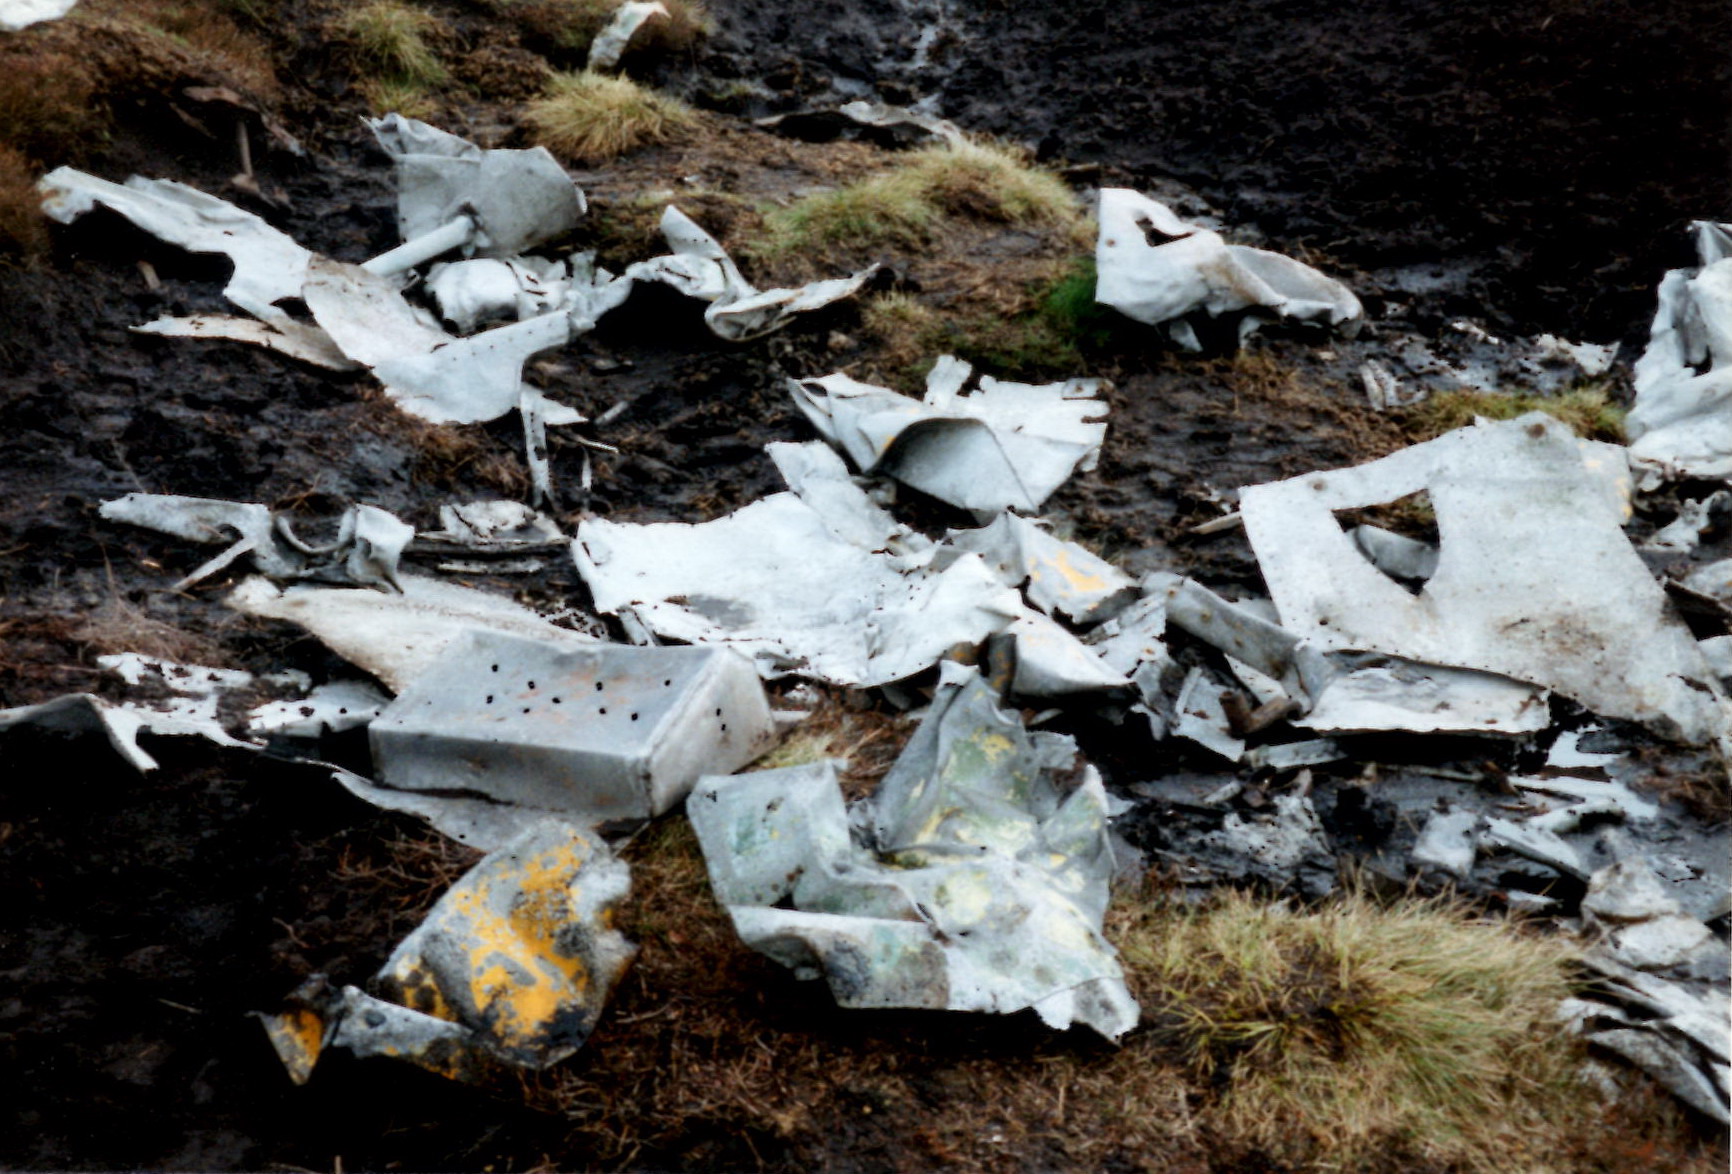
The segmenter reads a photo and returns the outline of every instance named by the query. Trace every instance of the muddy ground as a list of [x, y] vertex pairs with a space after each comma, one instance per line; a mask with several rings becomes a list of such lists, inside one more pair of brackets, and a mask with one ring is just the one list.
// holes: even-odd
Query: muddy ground
[[[909, 1015], [840, 1024], [826, 995], [740, 950], [716, 974], [681, 971], [679, 931], [646, 941], [646, 957], [585, 1054], [597, 1109], [552, 1113], [544, 1090], [490, 1099], [410, 1070], [333, 1059], [306, 1088], [291, 1087], [248, 1012], [269, 1007], [311, 972], [363, 980], [467, 858], [289, 761], [155, 739], [163, 769], [141, 779], [95, 748], [24, 736], [6, 743], [0, 802], [0, 1067], [9, 1075], [0, 1166], [51, 1169], [919, 1168], [1261, 1170], [1279, 1163], [1174, 1129], [1159, 1148], [1100, 1137], [1106, 1118], [1059, 1115], [1041, 1128], [999, 1118], [986, 1075], [1091, 1046], [999, 1024], [958, 1026]], [[1683, 228], [1692, 217], [1727, 218], [1728, 8], [1712, 0], [1388, 2], [1332, 8], [1286, 2], [1026, 5], [999, 0], [712, 0], [714, 36], [641, 72], [713, 109], [728, 133], [580, 174], [602, 210], [634, 188], [779, 182], [787, 196], [863, 166], [865, 148], [794, 143], [752, 130], [741, 120], [875, 91], [1028, 146], [1077, 185], [1140, 185], [1212, 210], [1241, 234], [1345, 274], [1368, 303], [1370, 331], [1443, 335], [1462, 316], [1500, 333], [1639, 343], [1661, 270], [1688, 261]], [[55, 231], [45, 259], [0, 263], [0, 706], [28, 704], [74, 690], [113, 691], [94, 657], [128, 648], [235, 667], [340, 672], [330, 654], [286, 626], [240, 621], [220, 607], [221, 582], [176, 597], [163, 589], [203, 554], [96, 518], [102, 499], [137, 490], [294, 504], [312, 514], [363, 500], [429, 526], [441, 502], [525, 491], [514, 424], [440, 432], [404, 419], [361, 377], [331, 376], [240, 345], [145, 339], [127, 329], [158, 315], [222, 310], [223, 266], [162, 246], [110, 216]], [[1075, 533], [1131, 569], [1178, 568], [1225, 588], [1258, 586], [1243, 539], [1188, 534], [1235, 487], [1375, 456], [1404, 443], [1399, 427], [1364, 407], [1351, 353], [1322, 338], [1274, 337], [1240, 358], [1176, 356], [1147, 334], [1122, 328], [1083, 348], [1091, 373], [1113, 378], [1111, 430], [1099, 469], [1060, 491], [1051, 508]], [[622, 451], [596, 460], [593, 492], [577, 490], [582, 451], [569, 437], [553, 442], [560, 519], [703, 520], [780, 488], [762, 444], [810, 436], [780, 381], [874, 360], [857, 310], [843, 306], [763, 342], [728, 349], [709, 341], [689, 304], [652, 299], [530, 374], [586, 414], [628, 405], [598, 436]], [[351, 68], [323, 38], [317, 7], [256, 29], [274, 56], [273, 108], [309, 153], [258, 152], [268, 203], [233, 193], [230, 138], [176, 117], [161, 92], [117, 112], [113, 132], [67, 155], [96, 174], [167, 176], [236, 198], [314, 249], [356, 261], [395, 242], [388, 170], [361, 127]], [[744, 1037], [789, 1040], [805, 1087], [784, 1087], [787, 1115], [719, 1096], [698, 1106], [648, 1086], [640, 1051], [750, 1046], [680, 1032], [684, 1012], [735, 1018]], [[500, 71], [531, 68], [538, 50], [477, 5], [436, 5], [451, 45]], [[1686, 1130], [1663, 1140], [1557, 1156], [1571, 1169], [1707, 1168], [1715, 1144]], [[511, 103], [471, 96], [451, 100], [446, 124], [491, 144], [519, 142]], [[582, 598], [575, 574], [558, 567], [537, 578], [470, 580], [533, 602]], [[954, 260], [914, 252], [884, 257], [904, 290], [956, 285]], [[1105, 740], [1098, 755], [1120, 788], [1184, 767]], [[981, 237], [982, 269], [1048, 248], [1002, 232]], [[980, 1128], [967, 1138], [922, 1129], [979, 1105]], [[1394, 1150], [1377, 1169], [1428, 1168]], [[321, 748], [338, 759], [365, 753], [352, 741]], [[826, 1047], [849, 1060], [827, 1084]]]

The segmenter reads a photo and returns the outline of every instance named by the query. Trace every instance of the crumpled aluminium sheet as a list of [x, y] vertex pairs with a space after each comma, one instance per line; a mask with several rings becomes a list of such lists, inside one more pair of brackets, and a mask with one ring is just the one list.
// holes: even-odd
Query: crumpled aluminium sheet
[[840, 458], [820, 442], [770, 444], [767, 451], [791, 487], [711, 523], [633, 525], [590, 519], [581, 524], [571, 550], [597, 608], [665, 638], [697, 643], [725, 642], [750, 655], [765, 677], [796, 673], [837, 684], [877, 686], [926, 669], [957, 644], [975, 644], [1019, 617], [1024, 609], [1017, 592], [1004, 586], [977, 555], [964, 554], [937, 570], [933, 545], [874, 506], [848, 476]]
[[1051, 778], [1074, 759], [1074, 743], [1057, 735], [1028, 734], [979, 677], [965, 671], [948, 677], [928, 715], [883, 784], [870, 813], [876, 851], [855, 844], [832, 762], [701, 781], [686, 805], [709, 866], [714, 889], [746, 943], [810, 978], [822, 974], [843, 1007], [905, 1007], [1009, 1013], [1032, 1007], [1052, 1028], [1084, 1023], [1114, 1040], [1135, 1025], [1139, 1012], [1126, 987], [1114, 950], [1101, 934], [1112, 864], [1104, 791], [1093, 771], [1066, 797]]
[[231, 302], [266, 322], [289, 322], [287, 314], [274, 303], [300, 295], [312, 254], [258, 217], [216, 197], [172, 181], [132, 177], [122, 186], [67, 167], [61, 167], [45, 176], [38, 185], [45, 215], [66, 225], [101, 205], [112, 209], [152, 235], [193, 252], [225, 254], [234, 262], [235, 270], [224, 292]]
[[788, 382], [796, 403], [821, 434], [863, 472], [882, 473], [958, 507], [993, 513], [1012, 508], [1033, 514], [1073, 472], [1093, 469], [1107, 430], [1100, 380], [1078, 379], [1039, 386], [1004, 382], [983, 375], [976, 390], [963, 392], [973, 369], [953, 356], [941, 356], [929, 373], [923, 401], [857, 381], [844, 374]]
[[[1344, 285], [1297, 261], [1269, 251], [1226, 243], [1217, 233], [1183, 221], [1165, 205], [1131, 190], [1107, 188], [1100, 195], [1096, 299], [1137, 321], [1153, 325], [1168, 324], [1174, 340], [1195, 350], [1195, 334], [1181, 319], [1199, 310], [1213, 317], [1246, 310], [1337, 326], [1362, 318], [1361, 302]], [[1241, 338], [1257, 328], [1259, 319], [1251, 315], [1241, 322]], [[1150, 243], [1151, 235], [1166, 238], [1163, 244]]]
[[396, 163], [398, 187], [398, 225], [405, 242], [444, 226], [459, 215], [468, 215], [479, 222], [466, 252], [483, 257], [508, 257], [572, 230], [587, 208], [583, 194], [546, 148], [488, 150], [428, 124], [393, 113], [368, 123], [381, 147]]
[[225, 544], [227, 548], [174, 585], [176, 590], [195, 584], [246, 556], [261, 573], [279, 579], [313, 579], [401, 591], [396, 571], [403, 551], [414, 535], [413, 529], [385, 510], [366, 505], [352, 506], [339, 518], [336, 536], [327, 542], [309, 542], [298, 536], [286, 516], [277, 514], [262, 504], [133, 492], [102, 504], [99, 511], [103, 518], [147, 528], [202, 544]]
[[399, 576], [400, 593], [390, 594], [359, 588], [291, 586], [283, 590], [263, 578], [251, 577], [239, 584], [224, 601], [231, 607], [248, 615], [296, 622], [345, 659], [373, 675], [398, 693], [439, 658], [450, 644], [479, 629], [565, 646], [594, 644], [594, 637], [552, 624], [547, 618], [500, 595], [407, 573]]
[[480, 861], [439, 900], [422, 924], [397, 947], [376, 980], [385, 1000], [348, 987], [336, 994], [318, 980], [296, 991], [283, 1013], [262, 1017], [273, 1044], [295, 1083], [304, 1083], [325, 1048], [343, 1047], [362, 1057], [380, 1055], [404, 1059], [454, 1079], [480, 1079], [501, 1065], [542, 1069], [576, 1052], [588, 1038], [635, 949], [613, 926], [615, 909], [629, 892], [629, 870], [594, 833], [548, 818], [520, 832]]
[[855, 294], [880, 268], [876, 264], [845, 278], [814, 282], [800, 288], [760, 291], [748, 282], [719, 242], [671, 204], [665, 209], [659, 226], [673, 253], [629, 266], [623, 276], [634, 281], [660, 281], [691, 297], [710, 303], [703, 315], [714, 334], [728, 341], [745, 341], [774, 331], [796, 314], [814, 310]]
[[[1704, 656], [1621, 530], [1621, 509], [1602, 476], [1587, 465], [1582, 444], [1550, 415], [1533, 413], [1513, 421], [1473, 425], [1368, 464], [1247, 488], [1240, 495], [1245, 527], [1286, 630], [1319, 648], [1381, 652], [1430, 664], [1473, 669], [1556, 690], [1600, 714], [1637, 720], [1693, 745], [1724, 741], [1728, 734], [1728, 705]], [[1436, 573], [1416, 595], [1373, 566], [1331, 512], [1385, 503], [1421, 490], [1429, 491], [1442, 537]]]
[[229, 340], [262, 346], [292, 358], [334, 371], [352, 371], [361, 366], [347, 357], [324, 330], [317, 325], [281, 318], [266, 321], [229, 315], [196, 315], [182, 318], [164, 316], [130, 329], [135, 333], [172, 337]]
[[1647, 348], [1634, 367], [1636, 400], [1626, 419], [1632, 460], [1664, 477], [1732, 478], [1732, 225], [1695, 222], [1700, 268], [1667, 272], [1659, 288], [1659, 305]]

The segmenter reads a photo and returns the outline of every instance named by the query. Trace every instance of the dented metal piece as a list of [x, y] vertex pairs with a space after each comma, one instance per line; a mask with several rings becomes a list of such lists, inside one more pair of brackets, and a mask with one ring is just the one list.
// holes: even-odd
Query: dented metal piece
[[491, 632], [476, 632], [447, 650], [368, 727], [380, 781], [399, 789], [467, 793], [578, 816], [590, 822], [651, 818], [680, 802], [700, 774], [736, 769], [762, 754], [773, 739], [774, 725], [761, 683], [747, 660], [728, 649], [693, 647], [641, 647], [595, 643], [566, 648]]

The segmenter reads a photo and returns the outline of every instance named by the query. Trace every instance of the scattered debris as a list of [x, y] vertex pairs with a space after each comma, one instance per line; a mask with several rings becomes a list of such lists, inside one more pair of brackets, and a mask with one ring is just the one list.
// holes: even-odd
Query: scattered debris
[[1106, 833], [1106, 795], [1092, 769], [1067, 797], [1052, 778], [1075, 760], [1074, 742], [1056, 735], [1027, 733], [1015, 717], [998, 708], [990, 686], [970, 671], [950, 671], [926, 717], [866, 811], [873, 847], [857, 847], [831, 762], [701, 781], [686, 806], [710, 867], [712, 885], [745, 942], [811, 979], [823, 973], [839, 1005], [1012, 1012], [1032, 1007], [1049, 1026], [1062, 1029], [1080, 1021], [1113, 1040], [1135, 1025], [1138, 1014], [1111, 946], [1101, 934], [1113, 857]]
[[1166, 327], [1175, 342], [1189, 350], [1201, 349], [1189, 316], [1201, 310], [1210, 317], [1250, 310], [1238, 323], [1241, 341], [1272, 316], [1339, 326], [1358, 321], [1364, 312], [1357, 298], [1342, 284], [1297, 261], [1269, 251], [1226, 243], [1218, 233], [1184, 222], [1164, 204], [1128, 189], [1104, 188], [1100, 194], [1096, 299], [1137, 321]]
[[599, 643], [567, 648], [483, 630], [448, 648], [368, 727], [374, 761], [383, 782], [400, 790], [466, 793], [568, 814], [592, 822], [651, 818], [681, 801], [699, 775], [734, 770], [764, 753], [776, 730], [760, 681], [745, 658], [726, 648], [645, 648]]
[[1093, 469], [1106, 432], [1100, 380], [1078, 379], [1040, 386], [1004, 382], [983, 375], [973, 393], [962, 391], [972, 372], [970, 365], [949, 355], [938, 358], [927, 377], [927, 390], [922, 402], [839, 374], [788, 383], [796, 402], [821, 434], [863, 472], [879, 472], [954, 505], [984, 513], [1015, 509], [1034, 513], [1073, 472]]
[[710, 523], [632, 525], [591, 518], [580, 525], [572, 553], [600, 612], [619, 615], [629, 629], [696, 643], [725, 642], [751, 655], [765, 677], [794, 673], [838, 684], [873, 685], [899, 680], [930, 667], [955, 645], [977, 643], [1015, 620], [1024, 611], [1020, 599], [973, 553], [940, 563], [938, 545], [895, 521], [850, 480], [840, 458], [820, 442], [771, 444], [767, 450], [791, 488]]
[[1583, 960], [1601, 981], [1563, 1011], [1592, 1044], [1634, 1063], [1688, 1105], [1721, 1124], [1732, 1123], [1732, 1087], [1727, 1078], [1732, 1055], [1731, 970], [1727, 944], [1699, 920], [1687, 914], [1641, 859], [1632, 857], [1599, 870], [1590, 877], [1581, 909], [1587, 926], [1602, 937]]
[[777, 115], [756, 120], [759, 127], [808, 141], [826, 141], [845, 136], [866, 138], [886, 146], [903, 147], [937, 139], [956, 145], [968, 142], [966, 134], [952, 122], [914, 109], [858, 98], [833, 109], [809, 110]]

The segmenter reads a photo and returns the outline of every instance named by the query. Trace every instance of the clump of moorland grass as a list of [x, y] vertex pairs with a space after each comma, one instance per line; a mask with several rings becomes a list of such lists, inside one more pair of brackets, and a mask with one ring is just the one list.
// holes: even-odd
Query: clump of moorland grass
[[[620, 0], [486, 0], [489, 9], [511, 20], [531, 36], [538, 38], [554, 49], [586, 53], [597, 34], [607, 26], [620, 4]], [[633, 49], [650, 52], [677, 52], [688, 48], [711, 30], [711, 21], [703, 5], [695, 0], [662, 0], [667, 16], [653, 16], [633, 38]]]
[[696, 125], [696, 115], [680, 101], [645, 88], [627, 78], [586, 71], [557, 74], [550, 80], [545, 96], [528, 104], [523, 117], [532, 129], [534, 140], [559, 155], [575, 161], [607, 159], [641, 147], [671, 140], [675, 135]]
[[378, 73], [365, 81], [390, 86], [400, 92], [410, 87], [421, 92], [445, 82], [449, 73], [427, 39], [438, 26], [432, 13], [397, 0], [371, 0], [345, 11], [333, 24], [333, 30], [362, 64]]
[[1199, 911], [1152, 906], [1119, 910], [1115, 937], [1148, 1021], [1182, 1051], [1196, 1075], [1220, 1091], [1209, 1112], [1225, 1135], [1276, 1152], [1347, 1163], [1391, 1142], [1469, 1169], [1515, 1168], [1522, 1142], [1542, 1147], [1566, 1128], [1585, 1095], [1578, 1076], [1579, 1046], [1556, 1021], [1556, 1008], [1569, 991], [1565, 968], [1575, 952], [1565, 943], [1477, 919], [1441, 900], [1409, 900], [1383, 906], [1357, 890], [1310, 912], [1232, 892]]
[[1584, 438], [1621, 443], [1625, 442], [1625, 410], [1615, 403], [1604, 388], [1591, 386], [1572, 389], [1557, 395], [1548, 396], [1519, 392], [1486, 392], [1465, 390], [1436, 393], [1405, 411], [1403, 424], [1416, 440], [1425, 440], [1473, 423], [1476, 417], [1505, 421], [1536, 410], [1551, 414]]
[[886, 245], [915, 245], [928, 241], [945, 218], [962, 218], [1021, 225], [1042, 224], [1080, 233], [1084, 221], [1074, 196], [1060, 178], [1027, 165], [1005, 148], [971, 142], [959, 142], [912, 151], [896, 168], [845, 187], [808, 195], [766, 217], [768, 235], [755, 251], [771, 256], [833, 248], [859, 248]]

